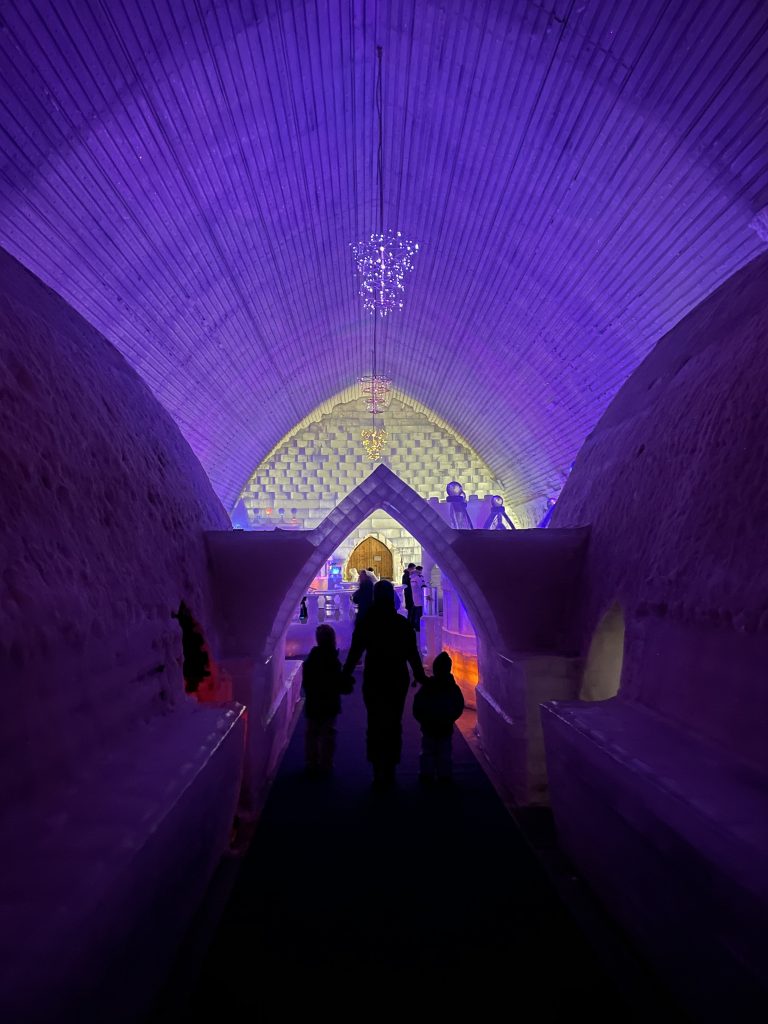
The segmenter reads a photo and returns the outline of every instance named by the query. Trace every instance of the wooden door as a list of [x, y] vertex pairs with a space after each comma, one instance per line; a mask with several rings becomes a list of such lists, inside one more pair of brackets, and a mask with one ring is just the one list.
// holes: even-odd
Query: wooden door
[[375, 538], [368, 536], [353, 551], [348, 561], [345, 575], [347, 579], [356, 580], [359, 570], [371, 567], [379, 578], [393, 580], [393, 558], [391, 550], [383, 543]]

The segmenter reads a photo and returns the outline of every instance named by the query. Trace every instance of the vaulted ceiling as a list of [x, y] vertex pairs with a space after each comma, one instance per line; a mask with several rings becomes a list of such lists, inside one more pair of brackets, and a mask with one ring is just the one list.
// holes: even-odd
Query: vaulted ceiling
[[373, 323], [358, 297], [350, 245], [378, 228], [376, 48], [382, 46], [385, 222], [421, 244], [401, 309], [380, 322], [377, 361], [401, 392], [434, 410], [468, 440], [503, 481], [511, 507], [549, 493], [618, 388], [663, 333], [766, 244], [749, 225], [768, 202], [768, 7], [763, 0], [358, 0], [205, 0], [19, 0], [0, 5], [0, 244], [63, 296], [122, 351], [180, 426], [228, 509], [257, 463], [295, 423], [370, 370]]

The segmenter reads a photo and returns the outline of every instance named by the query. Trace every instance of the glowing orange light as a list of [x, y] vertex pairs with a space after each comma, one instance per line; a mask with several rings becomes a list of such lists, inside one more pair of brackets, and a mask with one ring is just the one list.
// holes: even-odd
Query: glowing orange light
[[476, 655], [469, 655], [456, 649], [452, 649], [447, 643], [444, 648], [452, 659], [452, 673], [458, 682], [473, 686], [477, 686], [479, 682], [479, 678], [478, 661]]

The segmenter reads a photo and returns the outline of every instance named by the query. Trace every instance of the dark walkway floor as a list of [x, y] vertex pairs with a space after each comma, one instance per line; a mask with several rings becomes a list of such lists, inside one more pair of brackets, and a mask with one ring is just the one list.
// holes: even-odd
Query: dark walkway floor
[[451, 1019], [469, 1012], [481, 1019], [551, 1020], [583, 1014], [594, 1022], [683, 1021], [612, 934], [584, 915], [584, 906], [574, 915], [552, 882], [555, 849], [549, 848], [549, 866], [536, 855], [518, 821], [505, 806], [461, 734], [455, 735], [455, 784], [449, 788], [426, 788], [418, 782], [418, 733], [410, 714], [412, 690], [406, 707], [404, 752], [396, 787], [386, 792], [373, 791], [364, 752], [364, 710], [358, 684], [339, 721], [339, 744], [334, 776], [321, 781], [303, 775], [303, 719], [298, 724], [210, 948], [195, 975], [189, 1002], [161, 1012], [157, 1020], [180, 1022], [269, 1019], [309, 1012], [338, 1019], [439, 1013]]

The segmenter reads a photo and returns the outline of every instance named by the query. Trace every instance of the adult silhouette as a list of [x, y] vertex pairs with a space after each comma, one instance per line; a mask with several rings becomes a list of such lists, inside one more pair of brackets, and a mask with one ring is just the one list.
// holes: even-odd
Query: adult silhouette
[[416, 634], [406, 619], [396, 612], [394, 586], [389, 580], [380, 580], [374, 586], [373, 602], [367, 614], [355, 624], [349, 651], [344, 664], [344, 674], [351, 675], [365, 652], [362, 692], [367, 714], [366, 748], [368, 761], [372, 764], [375, 785], [384, 786], [393, 783], [402, 748], [402, 718], [410, 681], [409, 664], [412, 671], [415, 684], [426, 679], [416, 641]]
[[372, 578], [365, 569], [359, 571], [358, 587], [352, 596], [352, 601], [357, 607], [356, 621], [361, 620], [363, 616], [369, 609], [373, 601], [374, 582]]

